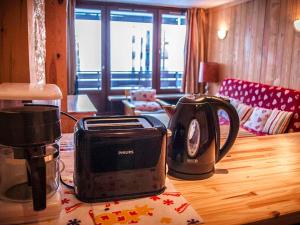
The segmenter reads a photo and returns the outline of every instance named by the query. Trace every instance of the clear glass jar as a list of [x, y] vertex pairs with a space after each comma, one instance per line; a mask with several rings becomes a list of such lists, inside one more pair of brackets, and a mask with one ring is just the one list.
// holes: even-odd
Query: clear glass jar
[[[26, 157], [26, 149], [21, 147], [13, 147], [0, 145], [0, 198], [1, 200], [17, 202], [25, 202], [32, 201], [32, 191], [30, 175], [30, 169]], [[45, 146], [40, 146], [43, 148], [45, 165], [46, 167], [46, 197], [49, 198], [55, 194], [59, 186], [59, 144], [57, 140], [54, 144], [49, 144]]]

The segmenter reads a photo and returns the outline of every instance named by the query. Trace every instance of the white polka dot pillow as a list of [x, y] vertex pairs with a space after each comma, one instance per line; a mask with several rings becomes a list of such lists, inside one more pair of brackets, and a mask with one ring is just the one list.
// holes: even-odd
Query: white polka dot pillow
[[141, 111], [157, 111], [162, 109], [160, 105], [156, 102], [142, 101], [134, 101], [133, 104], [135, 105], [135, 109]]
[[156, 90], [154, 89], [140, 89], [138, 90], [132, 90], [130, 91], [131, 99], [134, 101], [155, 101], [156, 99]]
[[289, 124], [290, 119], [292, 118], [293, 112], [282, 111], [280, 110], [274, 109], [276, 110], [273, 110], [264, 127], [263, 130], [264, 133], [273, 134], [280, 134], [285, 132]]
[[262, 132], [266, 123], [272, 112], [273, 111], [268, 109], [257, 107], [255, 107], [249, 119], [245, 122], [243, 126], [247, 128], [251, 129], [258, 132]]
[[134, 104], [136, 110], [143, 111], [147, 111], [151, 112], [155, 111], [160, 110], [162, 109], [160, 105], [156, 102], [140, 101], [136, 101], [132, 103]]

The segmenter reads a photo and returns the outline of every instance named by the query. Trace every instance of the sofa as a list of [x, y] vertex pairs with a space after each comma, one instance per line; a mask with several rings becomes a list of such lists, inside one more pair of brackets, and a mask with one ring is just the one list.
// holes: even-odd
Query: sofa
[[[230, 78], [226, 78], [222, 83], [219, 88], [217, 95], [229, 99], [230, 101], [237, 110], [240, 116], [240, 112], [244, 112], [249, 109], [248, 113], [244, 114], [242, 118], [240, 117], [242, 130], [246, 130], [252, 134], [257, 135], [275, 134], [279, 133], [294, 132], [300, 132], [300, 91], [277, 86], [272, 86], [264, 84]], [[265, 120], [263, 126], [259, 127], [255, 122]], [[256, 115], [263, 112], [265, 112], [265, 115], [261, 117]], [[226, 115], [223, 119], [223, 124], [226, 124]], [[252, 123], [252, 120], [258, 120]], [[261, 129], [254, 129], [259, 128]]]

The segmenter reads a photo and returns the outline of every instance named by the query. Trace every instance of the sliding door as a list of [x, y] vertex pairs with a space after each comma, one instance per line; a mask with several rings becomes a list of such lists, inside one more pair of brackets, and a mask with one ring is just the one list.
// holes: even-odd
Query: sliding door
[[161, 91], [173, 91], [181, 89], [183, 71], [184, 67], [184, 51], [186, 31], [186, 19], [185, 14], [178, 12], [167, 12], [165, 11], [160, 13], [160, 87]]
[[112, 92], [118, 90], [118, 91], [129, 89], [134, 89], [142, 87], [150, 88], [152, 87], [153, 45], [153, 13], [149, 12], [145, 10], [141, 11], [134, 9], [112, 9], [110, 12], [110, 88]]
[[101, 26], [102, 28], [101, 10], [93, 9], [86, 9], [80, 8], [75, 11], [76, 20], [75, 18], [75, 28], [76, 50], [76, 56], [77, 81], [77, 89], [79, 92], [93, 90], [101, 92], [103, 90], [102, 85], [103, 81], [102, 66], [102, 33]]
[[95, 99], [94, 103], [100, 111], [106, 111], [107, 88], [106, 61], [106, 50], [105, 46], [106, 40], [106, 24], [105, 20], [106, 10], [99, 6], [79, 6], [75, 11], [75, 30], [76, 52], [76, 79], [75, 86], [76, 94], [88, 94], [90, 98]]
[[153, 88], [157, 90], [157, 93], [176, 93], [180, 92], [184, 63], [184, 50], [186, 30], [186, 23], [185, 10], [175, 9], [162, 9], [155, 7], [119, 4], [114, 4], [94, 2], [85, 3], [79, 1], [75, 14], [75, 22], [77, 65], [77, 74], [76, 87], [77, 93], [93, 94], [97, 95], [97, 102], [105, 108], [107, 96], [119, 94], [124, 95], [125, 90], [144, 88]]

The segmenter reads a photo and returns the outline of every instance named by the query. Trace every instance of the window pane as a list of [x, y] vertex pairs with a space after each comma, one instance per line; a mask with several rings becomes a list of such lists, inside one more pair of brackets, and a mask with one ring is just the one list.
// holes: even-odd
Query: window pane
[[101, 90], [101, 80], [102, 76], [101, 71], [101, 10], [80, 9], [76, 9], [75, 14], [75, 35], [76, 43], [77, 79], [77, 91], [94, 90]]
[[110, 35], [111, 47], [110, 51], [111, 55], [111, 89], [114, 90], [139, 88], [140, 87], [152, 87], [152, 58], [153, 18], [153, 14], [149, 13], [139, 12], [117, 11], [111, 11], [110, 16]]
[[184, 68], [184, 50], [186, 31], [186, 19], [184, 15], [180, 15], [162, 14], [161, 35], [161, 68], [160, 85], [161, 89], [177, 89], [181, 88], [183, 70]]

